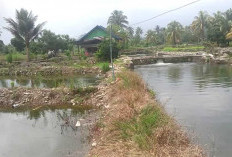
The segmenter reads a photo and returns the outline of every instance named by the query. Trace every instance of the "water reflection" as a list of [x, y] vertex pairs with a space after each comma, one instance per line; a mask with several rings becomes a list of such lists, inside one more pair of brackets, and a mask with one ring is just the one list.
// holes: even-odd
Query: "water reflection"
[[[38, 109], [22, 112], [0, 112], [0, 122], [1, 126], [0, 133], [0, 137], [1, 141], [0, 146], [0, 156], [13, 157], [17, 156], [30, 157], [41, 157], [46, 156], [53, 157], [76, 156], [85, 156], [88, 148], [88, 128], [83, 127], [79, 128], [75, 127], [76, 121], [83, 117], [86, 114], [83, 114], [83, 110], [78, 111], [78, 109], [70, 109], [58, 109], [50, 110]], [[75, 112], [71, 111], [75, 110]]]
[[44, 77], [40, 77], [28, 78], [20, 77], [10, 78], [0, 77], [0, 88], [4, 88], [19, 87], [39, 88], [55, 88], [60, 86], [77, 87], [81, 87], [88, 86], [97, 85], [100, 78], [99, 78], [94, 75], [95, 76], [81, 76], [63, 77], [58, 77], [54, 78], [50, 77], [48, 78]]
[[203, 66], [201, 65], [196, 65], [191, 69], [192, 75], [194, 78], [195, 84], [199, 86], [199, 88], [205, 88], [209, 86], [216, 86], [232, 87], [232, 67], [227, 65], [209, 65], [207, 64]]
[[201, 143], [202, 146], [206, 146], [209, 156], [214, 156], [227, 157], [232, 155], [232, 136], [230, 136], [232, 129], [232, 107], [231, 103], [232, 89], [232, 66], [228, 65], [212, 65], [206, 64], [184, 63], [173, 64], [162, 66], [155, 66], [150, 67], [142, 66], [136, 68], [135, 71], [139, 73], [151, 88], [155, 90], [160, 101], [165, 104], [166, 110], [171, 114], [184, 126], [193, 131], [198, 138], [197, 142]]

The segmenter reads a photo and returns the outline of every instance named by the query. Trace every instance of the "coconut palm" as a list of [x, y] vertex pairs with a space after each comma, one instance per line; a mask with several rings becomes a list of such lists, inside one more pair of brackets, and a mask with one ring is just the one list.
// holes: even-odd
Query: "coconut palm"
[[35, 27], [35, 23], [37, 20], [37, 16], [35, 16], [30, 12], [26, 11], [28, 10], [22, 9], [20, 11], [16, 10], [16, 21], [10, 18], [5, 18], [6, 21], [9, 25], [9, 27], [5, 27], [5, 29], [9, 31], [17, 38], [24, 41], [26, 48], [27, 58], [28, 62], [30, 60], [29, 53], [29, 46], [31, 41], [38, 37], [42, 30], [42, 28], [45, 24], [45, 22], [41, 23], [36, 26]]
[[118, 10], [114, 10], [111, 14], [111, 15], [108, 20], [108, 24], [116, 25], [122, 28], [127, 28], [128, 22], [127, 20], [127, 16], [123, 15], [123, 12]]
[[141, 27], [137, 27], [135, 33], [134, 40], [136, 45], [140, 44], [140, 43], [142, 39], [142, 37], [141, 37], [143, 33], [143, 31]]
[[181, 37], [181, 33], [183, 29], [183, 26], [178, 22], [176, 21], [172, 21], [174, 22], [169, 23], [167, 27], [167, 37], [168, 41], [169, 41], [174, 45], [175, 45], [180, 42]]
[[146, 40], [148, 44], [155, 44], [156, 42], [156, 32], [152, 30], [148, 30], [146, 34]]
[[191, 27], [192, 25], [192, 28], [196, 34], [198, 34], [200, 36], [201, 40], [205, 40], [206, 36], [206, 31], [207, 21], [209, 16], [207, 12], [200, 11], [198, 16], [196, 16], [194, 22], [193, 20]]

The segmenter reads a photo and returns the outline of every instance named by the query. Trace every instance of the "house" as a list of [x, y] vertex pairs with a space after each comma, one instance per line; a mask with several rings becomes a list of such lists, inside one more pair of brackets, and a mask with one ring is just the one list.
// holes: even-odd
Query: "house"
[[[105, 38], [109, 38], [110, 36], [110, 32], [106, 31], [108, 30], [102, 26], [97, 25], [96, 27], [95, 27], [83, 36], [76, 42], [77, 44], [78, 45], [85, 49], [88, 53], [93, 53], [97, 51], [98, 46]], [[112, 38], [114, 38], [116, 40], [120, 40], [120, 37], [117, 36], [112, 33]]]

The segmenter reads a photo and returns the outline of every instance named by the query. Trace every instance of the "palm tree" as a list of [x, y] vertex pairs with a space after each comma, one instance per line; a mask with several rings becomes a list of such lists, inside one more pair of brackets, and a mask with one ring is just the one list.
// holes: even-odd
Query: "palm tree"
[[181, 35], [182, 29], [183, 31], [183, 27], [179, 22], [175, 21], [172, 21], [174, 22], [169, 23], [167, 27], [167, 37], [168, 41], [169, 41], [174, 45], [175, 45], [180, 42]]
[[138, 45], [141, 41], [142, 37], [141, 36], [143, 33], [143, 31], [141, 27], [137, 27], [135, 32], [135, 36], [134, 39], [135, 37], [134, 41], [135, 39], [135, 44]]
[[155, 44], [156, 42], [156, 32], [152, 30], [148, 30], [146, 34], [146, 40], [148, 44]]
[[37, 38], [40, 33], [41, 33], [42, 29], [42, 28], [45, 24], [45, 22], [41, 23], [36, 26], [35, 25], [36, 19], [37, 21], [37, 16], [35, 16], [30, 12], [26, 11], [28, 10], [22, 9], [20, 11], [16, 10], [16, 21], [10, 18], [5, 18], [6, 21], [9, 25], [9, 27], [4, 27], [4, 28], [12, 33], [15, 37], [24, 41], [26, 48], [27, 58], [28, 62], [30, 60], [29, 49], [30, 42]]
[[127, 28], [128, 22], [127, 20], [127, 16], [123, 15], [123, 12], [118, 10], [114, 10], [111, 14], [111, 15], [108, 20], [108, 24], [116, 25], [122, 28]]
[[196, 34], [200, 35], [201, 39], [201, 40], [205, 40], [206, 36], [206, 29], [207, 21], [209, 16], [207, 12], [200, 11], [198, 16], [196, 16], [194, 21], [193, 21], [191, 26], [192, 26], [193, 29]]

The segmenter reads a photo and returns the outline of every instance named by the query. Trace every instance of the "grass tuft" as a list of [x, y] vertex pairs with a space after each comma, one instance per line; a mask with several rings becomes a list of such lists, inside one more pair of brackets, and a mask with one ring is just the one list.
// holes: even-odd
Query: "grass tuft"
[[149, 105], [143, 109], [138, 116], [135, 116], [131, 119], [126, 121], [122, 121], [120, 120], [115, 123], [116, 128], [120, 131], [120, 134], [123, 139], [129, 139], [135, 142], [139, 147], [139, 148], [147, 150], [152, 148], [152, 144], [153, 146], [155, 144], [152, 136], [154, 135], [153, 133], [155, 129], [156, 128], [164, 124], [166, 119], [167, 119], [159, 108], [153, 105]]

